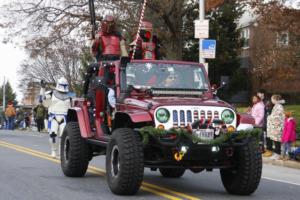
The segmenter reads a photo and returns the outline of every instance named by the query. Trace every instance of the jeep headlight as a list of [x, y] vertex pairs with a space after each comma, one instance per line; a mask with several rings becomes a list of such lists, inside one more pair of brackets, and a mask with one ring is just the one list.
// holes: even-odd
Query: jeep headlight
[[221, 119], [227, 124], [231, 124], [234, 120], [235, 115], [234, 112], [228, 109], [226, 109], [222, 112], [221, 117]]
[[157, 110], [156, 113], [156, 119], [161, 123], [165, 123], [169, 120], [170, 116], [170, 114], [168, 110], [164, 108], [161, 108]]

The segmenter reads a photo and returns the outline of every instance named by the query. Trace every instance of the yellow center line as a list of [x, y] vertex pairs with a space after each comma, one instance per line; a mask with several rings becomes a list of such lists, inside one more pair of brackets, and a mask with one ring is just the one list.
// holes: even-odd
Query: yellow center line
[[[148, 192], [153, 193], [156, 195], [161, 196], [167, 199], [175, 200], [179, 200], [183, 198], [185, 199], [194, 200], [200, 200], [200, 198], [191, 196], [183, 193], [179, 192], [160, 186], [149, 183], [148, 183], [144, 181], [142, 183], [141, 189]], [[0, 140], [0, 145], [9, 148], [28, 154], [41, 158], [60, 164], [60, 161], [54, 158], [53, 158], [48, 154], [38, 151], [25, 147], [17, 145]], [[93, 166], [89, 166], [88, 168], [88, 172], [96, 174], [103, 176], [105, 176], [106, 172], [104, 169], [98, 168]], [[169, 195], [170, 194], [175, 195], [179, 197], [177, 197]], [[180, 197], [182, 198], [177, 198]]]

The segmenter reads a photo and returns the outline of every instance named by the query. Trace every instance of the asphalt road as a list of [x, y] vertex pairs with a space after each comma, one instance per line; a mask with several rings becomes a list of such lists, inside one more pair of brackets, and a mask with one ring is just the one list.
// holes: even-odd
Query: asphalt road
[[194, 200], [199, 199], [255, 199], [274, 200], [278, 199], [291, 200], [296, 200], [300, 199], [300, 171], [295, 169], [286, 168], [268, 165], [264, 165], [263, 170], [263, 177], [256, 192], [250, 196], [236, 196], [227, 194], [222, 185], [218, 169], [211, 172], [204, 172], [197, 174], [187, 171], [183, 177], [179, 179], [170, 179], [162, 178], [158, 172], [153, 172], [147, 169], [145, 170], [144, 181], [140, 190], [137, 195], [124, 197], [113, 195], [108, 188], [105, 178], [105, 160], [104, 156], [94, 158], [90, 164], [90, 167], [85, 177], [81, 178], [69, 178], [64, 176], [61, 170], [59, 161], [48, 156], [49, 150], [48, 138], [46, 134], [40, 134], [31, 132], [17, 131], [4, 131], [0, 130], [0, 200], [53, 200], [63, 200], [68, 199], [77, 200], [102, 199], [100, 200], [115, 199], [169, 199], [173, 200], [188, 199]]

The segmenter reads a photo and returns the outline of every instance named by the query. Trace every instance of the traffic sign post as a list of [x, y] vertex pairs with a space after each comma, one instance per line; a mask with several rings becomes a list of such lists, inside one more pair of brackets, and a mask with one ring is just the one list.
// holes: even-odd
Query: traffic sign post
[[195, 20], [194, 23], [195, 31], [194, 36], [195, 34], [195, 38], [202, 39], [209, 38], [209, 20]]
[[202, 42], [200, 52], [200, 57], [210, 59], [214, 59], [216, 54], [216, 40], [210, 40], [204, 39], [206, 40], [202, 40]]

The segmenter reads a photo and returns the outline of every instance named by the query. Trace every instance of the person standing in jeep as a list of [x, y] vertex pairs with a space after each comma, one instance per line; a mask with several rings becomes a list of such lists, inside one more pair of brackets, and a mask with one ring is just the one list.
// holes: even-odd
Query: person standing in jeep
[[16, 112], [12, 102], [11, 101], [9, 102], [8, 103], [7, 107], [5, 111], [5, 116], [7, 120], [7, 124], [6, 129], [11, 130], [15, 129], [14, 128], [14, 119], [16, 115]]
[[92, 41], [91, 49], [92, 53], [97, 61], [97, 62], [107, 60], [111, 61], [112, 60], [117, 60], [122, 56], [128, 56], [128, 54], [126, 50], [125, 41], [121, 34], [118, 32], [116, 30], [114, 17], [110, 15], [107, 15], [101, 24], [101, 30], [96, 34], [95, 38], [96, 39]]

